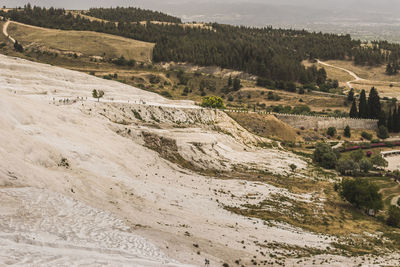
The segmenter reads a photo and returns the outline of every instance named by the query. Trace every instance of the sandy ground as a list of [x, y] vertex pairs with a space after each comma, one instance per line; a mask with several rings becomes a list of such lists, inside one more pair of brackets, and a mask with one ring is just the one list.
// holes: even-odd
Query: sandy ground
[[[215, 169], [228, 170], [238, 165], [284, 174], [289, 171], [288, 164], [295, 163], [300, 169], [306, 167], [306, 163], [296, 156], [280, 150], [258, 148], [255, 144], [260, 141], [268, 141], [252, 135], [236, 124], [221, 112], [200, 109], [189, 102], [170, 101], [152, 93], [111, 81], [104, 80], [80, 73], [0, 55], [0, 247], [0, 265], [5, 264], [52, 266], [56, 265], [113, 266], [181, 266], [185, 263], [203, 267], [207, 258], [212, 266], [220, 266], [225, 262], [232, 264], [237, 258], [247, 264], [262, 251], [267, 261], [275, 251], [258, 245], [262, 243], [276, 243], [302, 247], [327, 249], [336, 238], [311, 233], [288, 225], [270, 224], [229, 213], [222, 205], [238, 206], [247, 203], [255, 204], [273, 195], [280, 195], [308, 203], [313, 197], [309, 194], [297, 194], [263, 183], [238, 180], [221, 180], [196, 174], [161, 158], [159, 153], [144, 146], [143, 132], [175, 140], [178, 152], [184, 158], [202, 167], [202, 161], [214, 162]], [[89, 95], [93, 89], [105, 90], [107, 101], [96, 103]], [[333, 262], [346, 265], [353, 264], [354, 259], [336, 257]], [[86, 100], [61, 105], [59, 99], [76, 99], [80, 97]], [[297, 259], [287, 259], [287, 266], [303, 266], [312, 264], [297, 264]], [[135, 118], [133, 108], [142, 119]]]
[[388, 162], [388, 166], [387, 169], [391, 171], [399, 170], [400, 168], [400, 156], [396, 155], [392, 155], [394, 156], [389, 156], [385, 157], [386, 161]]

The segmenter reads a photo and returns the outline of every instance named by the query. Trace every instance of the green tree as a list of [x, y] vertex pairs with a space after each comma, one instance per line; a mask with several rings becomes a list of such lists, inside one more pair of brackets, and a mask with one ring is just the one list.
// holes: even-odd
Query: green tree
[[373, 135], [367, 132], [363, 131], [361, 134], [362, 137], [367, 140], [372, 140], [373, 136]]
[[360, 94], [359, 105], [359, 117], [362, 118], [368, 118], [368, 106], [366, 97], [366, 93], [364, 89], [363, 89]]
[[359, 163], [364, 157], [364, 152], [360, 149], [357, 150], [350, 153], [350, 158], [356, 162]]
[[351, 117], [349, 118], [358, 118], [359, 116], [356, 103], [355, 99], [353, 99], [353, 100], [349, 116]]
[[318, 164], [323, 167], [329, 169], [333, 169], [336, 167], [337, 157], [333, 150], [332, 150], [331, 146], [325, 143], [318, 143], [314, 151], [313, 156], [313, 162]]
[[382, 195], [379, 192], [379, 187], [372, 183], [366, 179], [357, 178], [355, 179], [343, 179], [340, 185], [339, 189], [339, 193], [341, 197], [349, 202], [359, 209], [363, 209], [365, 212], [372, 210], [375, 212], [382, 209], [383, 207]]
[[368, 103], [368, 117], [374, 119], [378, 119], [382, 111], [381, 108], [380, 98], [377, 90], [373, 87], [372, 87], [369, 94]]
[[228, 81], [228, 88], [230, 88], [233, 84], [232, 76], [229, 76]]
[[240, 90], [241, 86], [241, 82], [239, 78], [237, 77], [235, 77], [233, 81], [233, 90], [236, 91]]
[[371, 170], [373, 166], [369, 159], [364, 158], [364, 159], [361, 160], [359, 164], [360, 168], [361, 171], [365, 173], [367, 173]]
[[327, 129], [327, 133], [326, 131], [327, 135], [328, 135], [332, 137], [336, 135], [337, 131], [335, 127], [330, 127]]
[[376, 154], [378, 155], [374, 155], [371, 159], [371, 162], [374, 166], [379, 167], [386, 167], [388, 166], [388, 162], [383, 158], [381, 154]]
[[101, 99], [104, 95], [104, 91], [100, 90], [98, 90], [94, 89], [92, 92], [92, 96], [93, 98], [97, 98], [97, 99], [99, 103], [100, 97]]
[[351, 129], [349, 125], [347, 125], [344, 130], [343, 136], [344, 135], [346, 137], [350, 138], [351, 136]]
[[354, 100], [355, 99], [354, 96], [354, 90], [352, 87], [351, 89], [348, 93], [347, 99], [349, 102]]
[[338, 160], [336, 168], [339, 173], [343, 175], [356, 175], [359, 169], [359, 165], [354, 161], [350, 159], [345, 159], [343, 158]]
[[396, 227], [400, 227], [400, 208], [393, 205], [391, 205], [389, 209], [389, 215], [387, 219], [387, 223], [389, 226]]
[[389, 138], [389, 135], [387, 127], [383, 125], [381, 125], [378, 130], [378, 132], [377, 136], [382, 139], [386, 139]]
[[323, 85], [326, 81], [327, 77], [327, 74], [324, 68], [320, 68], [317, 72], [317, 78], [316, 82], [318, 86], [319, 86]]
[[209, 96], [204, 98], [203, 97], [202, 106], [204, 107], [217, 108], [222, 109], [226, 106], [224, 106], [223, 99], [221, 97], [213, 96]]

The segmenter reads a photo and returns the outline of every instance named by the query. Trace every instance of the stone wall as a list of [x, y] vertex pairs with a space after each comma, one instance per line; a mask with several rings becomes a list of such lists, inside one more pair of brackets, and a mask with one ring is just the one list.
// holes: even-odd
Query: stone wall
[[299, 128], [303, 127], [306, 129], [315, 129], [313, 128], [322, 129], [326, 129], [330, 127], [334, 127], [338, 129], [344, 129], [348, 125], [352, 129], [378, 130], [378, 120], [366, 119], [339, 118], [331, 117], [326, 117], [308, 116], [288, 114], [274, 114], [275, 117], [280, 120], [295, 128]]

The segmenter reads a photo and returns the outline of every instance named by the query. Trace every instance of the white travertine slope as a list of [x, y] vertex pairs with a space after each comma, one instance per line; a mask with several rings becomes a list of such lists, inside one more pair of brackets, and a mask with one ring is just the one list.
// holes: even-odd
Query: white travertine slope
[[[238, 180], [221, 180], [202, 176], [181, 168], [161, 158], [158, 153], [145, 147], [142, 134], [145, 131], [175, 140], [180, 154], [188, 160], [199, 161], [219, 161], [215, 168], [240, 164], [284, 173], [292, 161], [302, 168], [307, 164], [293, 154], [271, 149], [263, 149], [245, 144], [244, 138], [256, 143], [258, 139], [237, 125], [221, 112], [203, 111], [189, 102], [171, 101], [160, 96], [118, 83], [63, 69], [0, 55], [0, 226], [0, 265], [8, 263], [42, 265], [109, 265], [159, 266], [165, 264], [181, 266], [176, 261], [186, 264], [204, 265], [205, 258], [210, 260], [212, 266], [220, 266], [223, 261], [238, 257], [251, 259], [258, 249], [257, 242], [277, 242], [301, 247], [305, 246], [323, 249], [330, 246], [332, 238], [311, 233], [286, 225], [266, 225], [260, 220], [253, 220], [227, 212], [220, 204], [233, 205], [248, 203], [247, 195], [257, 196], [251, 202], [261, 201], [273, 194], [280, 194], [301, 201], [309, 201], [311, 195], [299, 195], [262, 183]], [[128, 124], [114, 123], [114, 116], [126, 116], [110, 110], [127, 109], [128, 101], [132, 103], [147, 102], [139, 107], [162, 119], [158, 125], [132, 120]], [[186, 123], [183, 128], [171, 126], [166, 113], [156, 114], [155, 110], [170, 109], [177, 108], [175, 114], [184, 120], [195, 108], [200, 111], [192, 116], [211, 116], [210, 124]], [[108, 103], [97, 103], [89, 97], [92, 89], [105, 90]], [[86, 97], [91, 100], [65, 105], [54, 104], [53, 99], [73, 98]], [[195, 149], [189, 145], [192, 141], [201, 142], [210, 153], [190, 152]], [[232, 131], [231, 135], [212, 129], [215, 114], [215, 123]], [[70, 167], [60, 166], [61, 158], [67, 158]], [[235, 199], [228, 194], [216, 196], [217, 191], [233, 192]], [[197, 254], [195, 243], [200, 245], [201, 254]], [[120, 134], [129, 128], [130, 135]]]

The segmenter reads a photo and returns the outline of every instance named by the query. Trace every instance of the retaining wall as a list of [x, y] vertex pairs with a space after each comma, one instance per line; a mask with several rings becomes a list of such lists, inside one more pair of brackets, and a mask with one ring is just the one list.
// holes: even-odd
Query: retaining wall
[[378, 120], [366, 119], [339, 118], [331, 117], [326, 117], [308, 116], [288, 114], [274, 114], [275, 117], [291, 126], [295, 128], [299, 128], [303, 127], [306, 129], [315, 129], [313, 128], [322, 129], [326, 129], [330, 127], [334, 127], [338, 129], [344, 129], [348, 125], [352, 129], [378, 130]]

